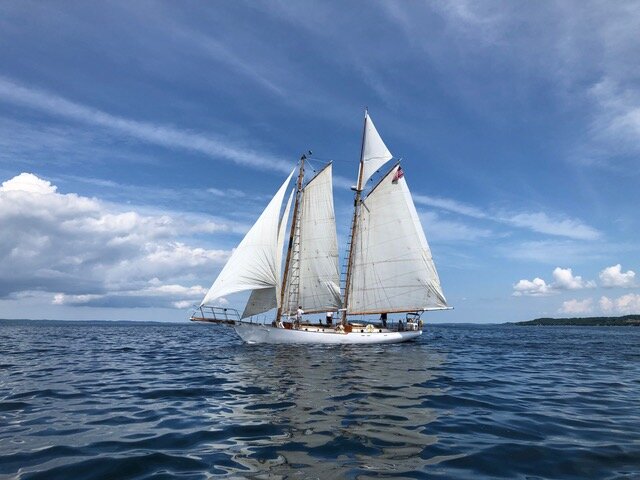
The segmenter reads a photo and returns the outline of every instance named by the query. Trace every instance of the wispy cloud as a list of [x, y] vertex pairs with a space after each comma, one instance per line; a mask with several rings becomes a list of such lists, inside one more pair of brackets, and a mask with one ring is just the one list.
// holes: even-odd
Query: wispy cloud
[[111, 130], [145, 142], [169, 148], [192, 151], [253, 168], [275, 170], [287, 173], [291, 171], [292, 163], [265, 152], [259, 152], [251, 148], [233, 144], [221, 138], [153, 123], [134, 120], [108, 113], [70, 100], [43, 90], [26, 87], [4, 77], [0, 77], [0, 99], [7, 102], [34, 109], [59, 117]]
[[498, 217], [495, 219], [509, 225], [529, 229], [535, 232], [556, 236], [564, 237], [582, 240], [594, 240], [600, 238], [603, 234], [594, 228], [584, 224], [580, 220], [568, 218], [552, 218], [545, 213], [540, 212], [534, 213], [523, 213]]
[[553, 236], [557, 236], [580, 240], [596, 240], [602, 236], [601, 232], [577, 219], [560, 216], [552, 217], [544, 212], [524, 213], [511, 213], [507, 212], [491, 213], [474, 206], [463, 203], [452, 199], [415, 194], [413, 197], [416, 203], [429, 206], [476, 219], [482, 219]]
[[413, 198], [416, 203], [437, 208], [470, 217], [480, 219], [489, 218], [489, 215], [480, 209], [476, 207], [451, 199], [438, 197], [433, 197], [420, 194], [414, 194]]
[[444, 219], [434, 212], [423, 212], [420, 216], [429, 237], [429, 242], [472, 242], [492, 237], [496, 234], [488, 229], [471, 226], [460, 222]]

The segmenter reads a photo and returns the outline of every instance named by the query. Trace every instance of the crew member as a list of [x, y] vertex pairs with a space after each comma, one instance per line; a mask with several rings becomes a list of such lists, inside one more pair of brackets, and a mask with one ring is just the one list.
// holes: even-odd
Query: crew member
[[332, 324], [333, 318], [333, 313], [332, 311], [328, 311], [326, 314], [326, 323], [329, 328]]
[[301, 323], [302, 317], [302, 316], [304, 313], [302, 306], [299, 306], [296, 313], [295, 321], [296, 325], [296, 328], [299, 328]]

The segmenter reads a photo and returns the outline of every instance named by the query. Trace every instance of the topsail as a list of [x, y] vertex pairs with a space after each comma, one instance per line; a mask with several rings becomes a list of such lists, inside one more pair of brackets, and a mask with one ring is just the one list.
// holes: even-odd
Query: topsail
[[365, 127], [362, 149], [362, 177], [359, 183], [363, 188], [372, 175], [393, 157], [378, 132], [370, 116], [366, 112], [365, 117]]

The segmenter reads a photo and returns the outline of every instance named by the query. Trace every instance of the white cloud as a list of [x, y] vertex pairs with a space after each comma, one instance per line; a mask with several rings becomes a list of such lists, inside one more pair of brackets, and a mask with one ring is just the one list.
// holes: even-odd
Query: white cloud
[[584, 281], [581, 276], [574, 276], [571, 268], [562, 269], [564, 268], [556, 267], [553, 272], [553, 279], [554, 277], [553, 288], [561, 290], [573, 290], [587, 288], [593, 288], [596, 286], [594, 281]]
[[177, 148], [197, 152], [231, 161], [238, 164], [263, 169], [275, 170], [287, 173], [291, 171], [293, 164], [264, 152], [259, 152], [249, 147], [235, 145], [223, 139], [157, 124], [139, 121], [113, 115], [88, 106], [83, 105], [45, 91], [26, 87], [0, 76], [0, 99], [15, 104], [25, 106], [51, 114], [118, 132], [145, 142], [171, 148]]
[[178, 237], [221, 229], [227, 231], [223, 225], [215, 224], [216, 229], [199, 218], [193, 221], [187, 216], [179, 218], [166, 214], [119, 211], [114, 205], [74, 194], [59, 193], [54, 185], [32, 174], [23, 173], [3, 183], [0, 189], [0, 273], [0, 298], [17, 297], [28, 291], [51, 292], [54, 304], [63, 305], [138, 306], [168, 306], [187, 301], [191, 303], [204, 295], [205, 288], [194, 282], [211, 280], [215, 268], [228, 259], [229, 251], [203, 248], [176, 241]]
[[636, 314], [640, 313], [640, 294], [629, 293], [614, 299], [604, 296], [601, 297], [599, 301], [600, 308], [606, 313], [629, 314]]
[[599, 276], [602, 286], [607, 287], [622, 287], [629, 288], [635, 286], [635, 271], [629, 270], [626, 272], [622, 272], [621, 264], [617, 264], [604, 269], [600, 272]]
[[533, 281], [522, 279], [513, 286], [514, 291], [513, 296], [543, 296], [556, 294], [564, 290], [575, 290], [589, 288], [593, 288], [597, 285], [592, 281], [584, 281], [581, 276], [574, 276], [571, 268], [564, 269], [557, 266], [553, 272], [553, 282], [548, 283], [543, 279], [536, 277]]
[[582, 314], [589, 313], [593, 311], [593, 300], [589, 298], [582, 300], [572, 299], [564, 302], [558, 311], [559, 313], [568, 314]]
[[0, 192], [18, 191], [41, 194], [54, 193], [56, 192], [57, 188], [48, 181], [41, 179], [30, 173], [22, 173], [15, 177], [2, 183], [0, 188]]
[[513, 287], [514, 291], [513, 296], [545, 296], [557, 293], [543, 279], [536, 277], [531, 281], [524, 279], [519, 280]]
[[600, 307], [603, 312], [607, 313], [613, 310], [614, 306], [614, 301], [605, 296], [602, 296], [599, 301], [599, 305]]

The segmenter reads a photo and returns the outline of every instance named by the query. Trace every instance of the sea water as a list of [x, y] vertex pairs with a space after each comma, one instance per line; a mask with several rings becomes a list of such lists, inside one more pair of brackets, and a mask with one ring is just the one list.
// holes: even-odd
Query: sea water
[[76, 479], [245, 478], [555, 478], [640, 478], [640, 328], [627, 327], [607, 328], [426, 325], [425, 335], [413, 343], [379, 346], [278, 346], [242, 344], [230, 328], [197, 324], [170, 324], [0, 321], [0, 476], [8, 478]]

